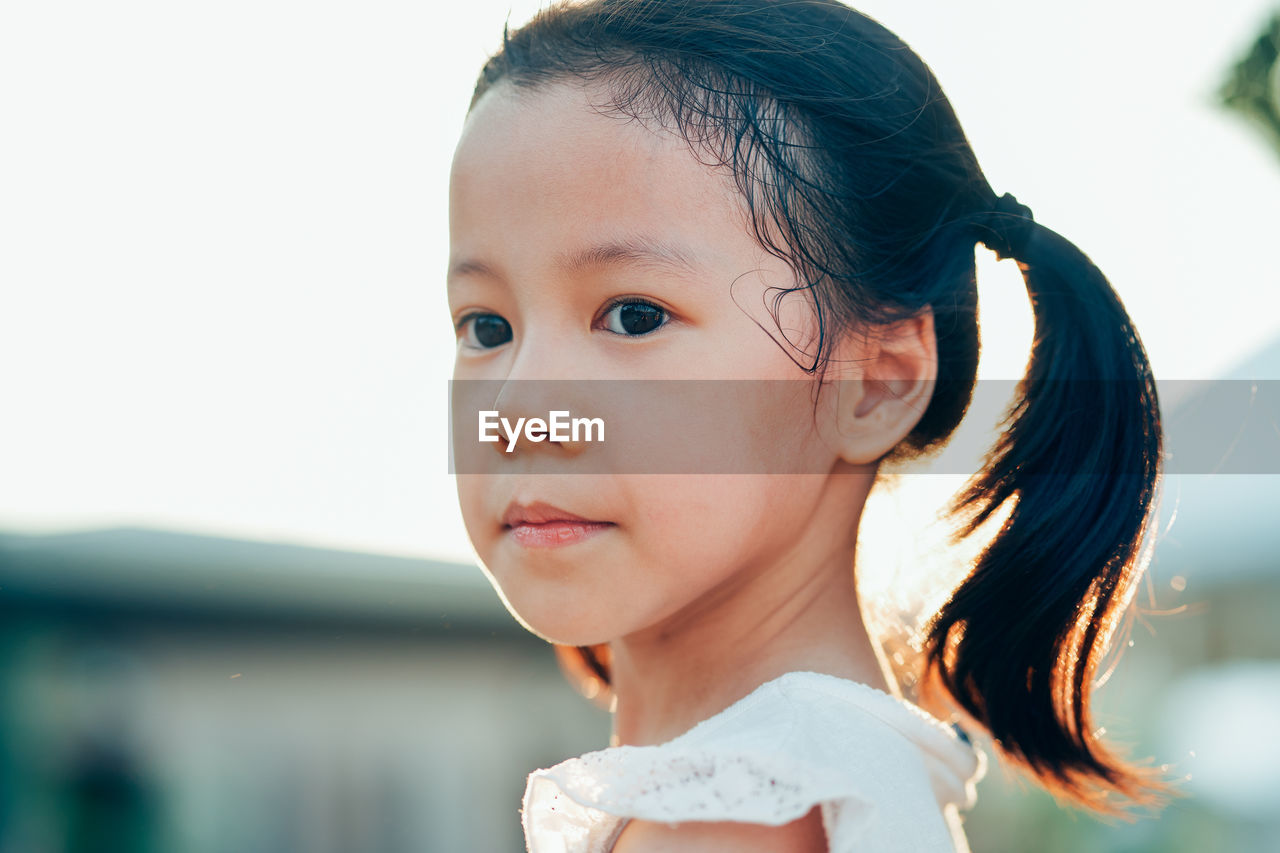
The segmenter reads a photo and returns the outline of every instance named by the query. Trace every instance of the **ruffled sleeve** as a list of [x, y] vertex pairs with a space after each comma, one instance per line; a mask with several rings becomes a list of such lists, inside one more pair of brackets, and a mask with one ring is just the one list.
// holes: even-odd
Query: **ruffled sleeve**
[[851, 778], [821, 767], [804, 767], [780, 753], [758, 754], [737, 750], [692, 749], [688, 751], [620, 747], [588, 754], [534, 774], [526, 791], [524, 812], [531, 853], [608, 853], [626, 817], [658, 822], [731, 821], [781, 825], [805, 816], [819, 801], [839, 801], [845, 809], [866, 804]]
[[932, 746], [948, 743], [945, 732], [910, 729], [928, 725], [901, 708], [886, 694], [847, 690], [861, 685], [811, 673], [796, 673], [770, 683], [671, 742], [654, 746], [622, 746], [595, 751], [530, 774], [521, 812], [529, 853], [608, 853], [629, 818], [658, 822], [729, 821], [779, 825], [798, 819], [820, 805], [831, 853], [908, 850], [926, 852], [955, 850], [938, 794], [938, 773], [911, 734], [942, 739]]

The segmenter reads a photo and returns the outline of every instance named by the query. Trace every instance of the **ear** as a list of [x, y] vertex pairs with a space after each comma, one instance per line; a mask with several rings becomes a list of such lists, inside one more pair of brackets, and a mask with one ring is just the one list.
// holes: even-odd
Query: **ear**
[[830, 373], [837, 379], [835, 409], [837, 451], [846, 462], [862, 465], [877, 462], [907, 436], [923, 416], [931, 399], [937, 375], [937, 346], [932, 309], [928, 307], [911, 318], [850, 335], [837, 350], [839, 369]]

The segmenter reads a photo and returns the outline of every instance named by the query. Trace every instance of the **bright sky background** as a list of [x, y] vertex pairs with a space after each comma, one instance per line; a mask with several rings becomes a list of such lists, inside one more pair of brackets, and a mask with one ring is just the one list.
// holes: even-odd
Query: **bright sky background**
[[[504, 18], [523, 23], [539, 3], [297, 2], [228, 0], [205, 4], [124, 1], [12, 3], [0, 7], [0, 431], [0, 529], [27, 531], [130, 524], [405, 554], [472, 559], [446, 467], [446, 395], [454, 343], [444, 295], [447, 169], [476, 72], [499, 42]], [[987, 0], [859, 3], [920, 53], [940, 78], [997, 193], [1010, 191], [1093, 257], [1114, 283], [1139, 326], [1159, 379], [1214, 377], [1280, 334], [1280, 292], [1275, 251], [1280, 215], [1280, 161], [1251, 128], [1212, 105], [1212, 90], [1263, 22], [1269, 0], [1222, 0], [1193, 14], [1172, 14], [1158, 5], [1084, 0], [1069, 5]], [[980, 249], [985, 377], [1020, 377], [1030, 336], [1027, 296], [1015, 269]]]

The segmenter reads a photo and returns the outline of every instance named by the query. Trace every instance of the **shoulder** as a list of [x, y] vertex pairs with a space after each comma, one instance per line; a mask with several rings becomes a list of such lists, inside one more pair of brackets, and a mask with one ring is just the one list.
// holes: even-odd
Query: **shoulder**
[[827, 853], [828, 849], [820, 808], [815, 807], [804, 816], [792, 822], [778, 826], [751, 823], [691, 821], [673, 824], [631, 819], [626, 825], [613, 846], [612, 853]]

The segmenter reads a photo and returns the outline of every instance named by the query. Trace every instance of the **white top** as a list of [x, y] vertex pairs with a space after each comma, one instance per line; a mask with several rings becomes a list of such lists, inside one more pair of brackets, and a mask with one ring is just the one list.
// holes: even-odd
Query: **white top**
[[783, 674], [669, 742], [652, 746], [618, 746], [591, 752], [529, 774], [521, 813], [528, 853], [609, 853], [628, 818], [671, 823], [700, 820], [782, 825], [804, 816], [819, 803], [830, 853], [905, 851], [920, 853], [967, 851], [957, 812], [973, 806], [976, 783], [985, 771], [985, 756], [944, 723], [913, 704], [863, 684], [825, 674], [798, 671]]

